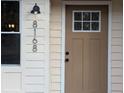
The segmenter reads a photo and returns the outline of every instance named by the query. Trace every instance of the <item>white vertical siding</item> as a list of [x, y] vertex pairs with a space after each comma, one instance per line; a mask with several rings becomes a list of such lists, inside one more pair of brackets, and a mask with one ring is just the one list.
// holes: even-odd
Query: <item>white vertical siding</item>
[[[49, 90], [48, 84], [49, 82], [49, 14], [49, 9], [50, 5], [49, 4], [49, 0], [23, 0], [22, 11], [23, 9], [23, 22], [22, 41], [22, 53], [23, 53], [22, 57], [23, 77], [23, 92], [26, 93], [50, 93], [48, 92]], [[33, 25], [33, 20], [35, 20], [35, 19], [34, 15], [30, 13], [30, 12], [33, 7], [36, 2], [40, 8], [41, 14], [37, 15], [36, 19], [38, 20], [38, 28], [36, 32], [37, 33], [38, 47], [38, 51], [35, 53], [32, 52], [32, 48], [33, 46], [32, 42], [33, 36], [33, 30], [32, 23]]]
[[123, 43], [122, 42], [123, 36], [122, 38], [123, 28], [123, 14], [122, 16], [123, 12], [123, 0], [112, 0], [112, 93], [122, 93], [123, 91], [123, 74], [122, 72], [123, 68], [122, 53], [123, 52], [122, 49], [123, 46], [122, 45]]

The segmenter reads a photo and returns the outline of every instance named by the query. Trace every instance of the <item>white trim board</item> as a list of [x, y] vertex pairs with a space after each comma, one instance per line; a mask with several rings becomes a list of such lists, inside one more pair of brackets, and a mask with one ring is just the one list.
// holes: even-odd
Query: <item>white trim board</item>
[[108, 5], [108, 12], [109, 10], [108, 17], [108, 88], [107, 93], [112, 93], [112, 87], [111, 83], [112, 85], [112, 81], [111, 72], [112, 74], [111, 67], [112, 66], [111, 59], [111, 54], [112, 56], [111, 51], [111, 39], [112, 23], [112, 2], [110, 1], [63, 1], [62, 4], [62, 43], [61, 41], [62, 45], [62, 50], [61, 48], [62, 52], [62, 56], [61, 69], [61, 93], [65, 93], [65, 86], [64, 88], [65, 84], [65, 39], [66, 41], [65, 36], [65, 14], [66, 16], [65, 11], [65, 6], [68, 5]]
[[63, 1], [63, 5], [110, 5], [111, 3], [111, 1]]

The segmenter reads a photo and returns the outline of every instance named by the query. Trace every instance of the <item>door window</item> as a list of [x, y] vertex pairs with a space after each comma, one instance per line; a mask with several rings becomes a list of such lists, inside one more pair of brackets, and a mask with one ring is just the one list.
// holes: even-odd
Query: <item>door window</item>
[[101, 11], [73, 11], [73, 27], [72, 25], [73, 29], [73, 32], [100, 32], [101, 20]]

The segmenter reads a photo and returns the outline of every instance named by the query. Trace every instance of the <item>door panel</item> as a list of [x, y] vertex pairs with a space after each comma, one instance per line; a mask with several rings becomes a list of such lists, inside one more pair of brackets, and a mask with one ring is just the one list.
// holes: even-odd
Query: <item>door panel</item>
[[[98, 6], [92, 5], [94, 6], [84, 5], [77, 5], [79, 6], [73, 5], [70, 5], [66, 6], [66, 46], [66, 51], [68, 51], [70, 53], [64, 57], [67, 59], [69, 59], [65, 64], [65, 93], [107, 93], [107, 59], [108, 43], [107, 45], [108, 37], [108, 6], [102, 5]], [[73, 11], [75, 11], [76, 10], [89, 11], [100, 10], [101, 12], [101, 31], [99, 32], [73, 32], [72, 29], [72, 22]]]

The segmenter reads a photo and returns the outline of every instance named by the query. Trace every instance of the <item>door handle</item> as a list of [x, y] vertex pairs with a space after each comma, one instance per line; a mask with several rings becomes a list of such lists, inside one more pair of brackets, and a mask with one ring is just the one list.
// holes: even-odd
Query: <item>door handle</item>
[[65, 62], [69, 62], [69, 59], [67, 58], [66, 57]]

